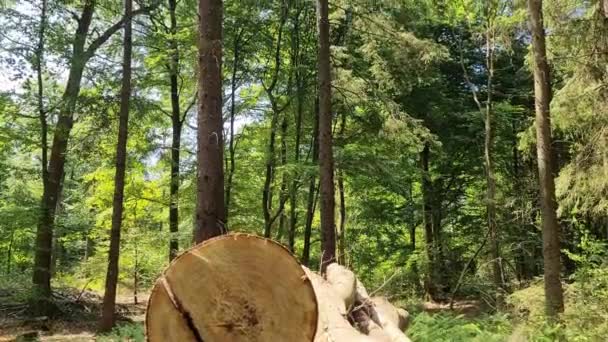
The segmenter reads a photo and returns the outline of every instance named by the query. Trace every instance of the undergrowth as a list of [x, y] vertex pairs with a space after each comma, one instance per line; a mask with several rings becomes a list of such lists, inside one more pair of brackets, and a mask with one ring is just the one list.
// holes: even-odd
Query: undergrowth
[[505, 315], [489, 315], [477, 317], [473, 319], [467, 318], [462, 315], [457, 315], [449, 313], [440, 313], [436, 314], [420, 313], [414, 319], [407, 333], [412, 341], [421, 342], [436, 342], [440, 341], [463, 342], [475, 341], [484, 342], [505, 341], [511, 332], [511, 324]]
[[116, 326], [111, 332], [101, 335], [97, 337], [96, 341], [103, 342], [145, 342], [145, 337], [144, 328], [142, 323], [127, 323]]

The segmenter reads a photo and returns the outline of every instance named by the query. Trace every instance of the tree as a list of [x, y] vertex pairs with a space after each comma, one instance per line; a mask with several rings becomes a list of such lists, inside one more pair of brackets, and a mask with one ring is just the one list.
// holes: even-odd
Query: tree
[[318, 0], [317, 7], [318, 33], [319, 37], [318, 64], [319, 110], [319, 158], [320, 176], [321, 216], [321, 268], [323, 272], [328, 265], [336, 261], [335, 216], [335, 211], [332, 133], [331, 88], [330, 51], [329, 23], [328, 14], [328, 0]]
[[560, 276], [561, 271], [560, 248], [560, 227], [557, 217], [556, 211], [555, 184], [554, 180], [552, 139], [550, 115], [551, 87], [549, 66], [547, 60], [542, 5], [542, 0], [528, 0], [529, 20], [529, 27], [532, 37], [532, 41], [534, 84], [536, 116], [536, 147], [538, 164], [543, 246], [545, 301], [546, 314], [552, 318], [556, 318], [558, 314], [564, 310], [564, 304], [563, 291]]
[[197, 157], [198, 161], [196, 222], [194, 240], [198, 243], [226, 232], [225, 222], [224, 193], [223, 150], [222, 90], [222, 27], [223, 7], [222, 0], [199, 0], [199, 52], [198, 131], [197, 135], [198, 147]]
[[132, 0], [125, 0], [124, 5], [124, 33], [121, 96], [119, 117], [118, 138], [116, 148], [116, 153], [114, 187], [112, 222], [110, 237], [110, 244], [108, 256], [108, 264], [101, 320], [100, 323], [100, 330], [105, 331], [110, 331], [115, 322], [115, 306], [119, 267], [120, 243], [122, 221], [123, 219], [123, 205], [126, 167], [129, 111], [131, 92], [132, 26]]
[[170, 202], [169, 217], [170, 244], [169, 249], [169, 259], [172, 260], [176, 257], [179, 247], [178, 236], [177, 236], [179, 224], [179, 196], [180, 174], [180, 155], [182, 127], [188, 111], [191, 107], [187, 107], [182, 116], [180, 109], [180, 91], [178, 79], [179, 75], [180, 52], [177, 37], [177, 23], [176, 14], [177, 0], [168, 0], [168, 4], [170, 20], [169, 35], [170, 33], [169, 44], [170, 55], [168, 63], [171, 105], [172, 139], [171, 152]]
[[[45, 312], [49, 306], [44, 303], [51, 298], [51, 266], [54, 224], [56, 209], [62, 188], [61, 183], [63, 178], [70, 132], [73, 126], [75, 112], [85, 67], [87, 63], [101, 46], [116, 32], [123, 26], [124, 19], [119, 20], [100, 34], [86, 46], [85, 45], [90, 35], [90, 30], [96, 4], [96, 0], [86, 0], [77, 19], [77, 26], [72, 43], [72, 53], [70, 57], [70, 64], [67, 82], [62, 98], [53, 138], [48, 166], [48, 184], [44, 188], [41, 203], [41, 207], [36, 236], [35, 268], [33, 274], [33, 282], [36, 293], [40, 300], [36, 306]], [[149, 8], [143, 8], [133, 11], [133, 15], [145, 12]]]

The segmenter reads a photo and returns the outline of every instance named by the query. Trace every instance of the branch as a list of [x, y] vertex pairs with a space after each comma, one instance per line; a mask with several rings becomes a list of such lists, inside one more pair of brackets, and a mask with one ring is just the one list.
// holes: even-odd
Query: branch
[[187, 115], [190, 110], [195, 104], [198, 97], [198, 91], [197, 91], [192, 99], [192, 100], [188, 105], [184, 111], [181, 120], [180, 118], [180, 123], [184, 124], [183, 123], [185, 120]]
[[[115, 23], [107, 29], [99, 36], [94, 40], [91, 43], [85, 52], [85, 60], [90, 59], [101, 46], [115, 33], [123, 26], [125, 19], [123, 16], [119, 21]], [[142, 7], [132, 12], [132, 17], [142, 14], [149, 13], [154, 7]]]

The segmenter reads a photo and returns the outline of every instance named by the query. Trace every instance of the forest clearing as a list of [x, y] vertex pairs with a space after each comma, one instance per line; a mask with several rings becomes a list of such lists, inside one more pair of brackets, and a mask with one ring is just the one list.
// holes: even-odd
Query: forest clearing
[[608, 341], [608, 0], [0, 0], [0, 341], [312, 341], [316, 342], [535, 341]]

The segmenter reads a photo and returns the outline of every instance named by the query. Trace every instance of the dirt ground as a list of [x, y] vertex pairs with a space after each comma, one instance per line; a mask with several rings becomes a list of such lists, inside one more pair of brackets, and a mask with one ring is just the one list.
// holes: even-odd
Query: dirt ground
[[[83, 305], [74, 305], [69, 307], [81, 308], [83, 312], [69, 312], [67, 316], [54, 319], [49, 319], [45, 317], [24, 317], [7, 313], [0, 313], [0, 342], [17, 341], [62, 341], [85, 342], [96, 340], [97, 320], [99, 316], [97, 312], [101, 305], [100, 297], [91, 293]], [[145, 317], [145, 311], [147, 303], [147, 295], [141, 295], [136, 305], [131, 296], [117, 296], [117, 306], [119, 314], [119, 322], [143, 322]]]

